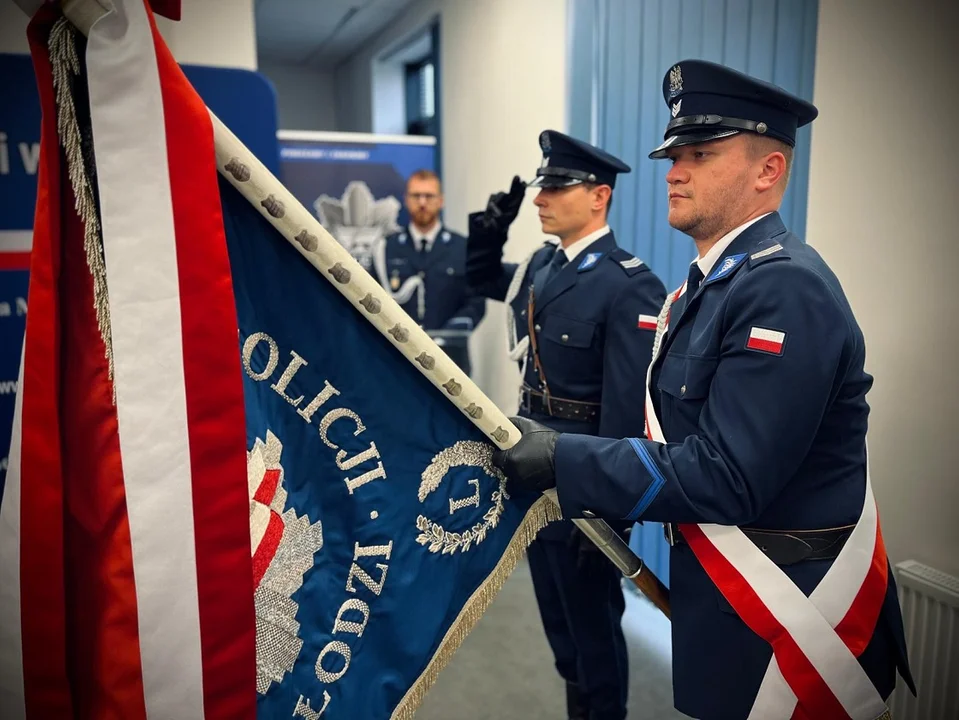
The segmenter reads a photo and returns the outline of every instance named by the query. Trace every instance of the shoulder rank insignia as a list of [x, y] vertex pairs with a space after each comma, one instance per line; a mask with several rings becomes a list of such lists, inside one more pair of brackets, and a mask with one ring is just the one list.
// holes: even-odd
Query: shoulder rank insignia
[[746, 257], [746, 252], [726, 257], [713, 271], [705, 281], [708, 282], [721, 278], [727, 275]]
[[783, 246], [778, 243], [770, 247], [752, 254], [750, 257], [751, 260], [758, 260], [783, 250]]
[[583, 259], [577, 268], [577, 271], [580, 272], [592, 268], [601, 257], [603, 253], [593, 252], [595, 253], [588, 253]]
[[628, 270], [638, 268], [643, 265], [643, 261], [636, 257], [632, 257], [627, 259], [620, 262], [621, 267]]

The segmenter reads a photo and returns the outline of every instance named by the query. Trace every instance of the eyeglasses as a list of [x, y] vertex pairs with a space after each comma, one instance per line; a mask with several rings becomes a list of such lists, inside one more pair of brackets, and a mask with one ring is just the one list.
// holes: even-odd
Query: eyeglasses
[[439, 194], [427, 193], [408, 193], [407, 196], [410, 200], [417, 201], [433, 202], [439, 198]]

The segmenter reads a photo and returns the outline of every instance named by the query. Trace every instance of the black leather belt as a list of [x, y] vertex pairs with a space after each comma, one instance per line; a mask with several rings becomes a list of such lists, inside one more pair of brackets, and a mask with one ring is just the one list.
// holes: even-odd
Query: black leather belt
[[[746, 536], [752, 542], [777, 565], [786, 566], [808, 560], [835, 559], [856, 525], [842, 527], [827, 529], [778, 531], [774, 530], [760, 530], [748, 528], [740, 528]], [[666, 539], [671, 546], [686, 543], [685, 539], [675, 524], [668, 523], [663, 525]]]
[[577, 401], [550, 396], [548, 402], [544, 395], [524, 386], [521, 391], [520, 402], [520, 409], [530, 413], [540, 414], [563, 419], [584, 422], [595, 422], [599, 419], [600, 403]]

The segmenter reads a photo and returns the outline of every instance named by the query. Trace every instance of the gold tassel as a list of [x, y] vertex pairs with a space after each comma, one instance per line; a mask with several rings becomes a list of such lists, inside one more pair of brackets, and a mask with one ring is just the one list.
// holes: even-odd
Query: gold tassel
[[[60, 18], [53, 26], [49, 39], [49, 52], [56, 97], [58, 134], [65, 153], [69, 177], [75, 198], [75, 208], [84, 226], [84, 248], [93, 283], [94, 307], [108, 365], [108, 377], [113, 380], [114, 369], [108, 296], [100, 224], [90, 180], [87, 176], [82, 154], [82, 146], [74, 102], [70, 90], [71, 76], [80, 76], [80, 65], [76, 48], [77, 29], [65, 18]], [[113, 392], [114, 405], [116, 401], [114, 385]]]
[[540, 530], [550, 522], [562, 519], [559, 507], [547, 497], [541, 497], [530, 508], [493, 571], [469, 599], [445, 635], [429, 664], [407, 692], [391, 715], [391, 720], [410, 720], [418, 709], [441, 672], [448, 664], [456, 651], [484, 614]]

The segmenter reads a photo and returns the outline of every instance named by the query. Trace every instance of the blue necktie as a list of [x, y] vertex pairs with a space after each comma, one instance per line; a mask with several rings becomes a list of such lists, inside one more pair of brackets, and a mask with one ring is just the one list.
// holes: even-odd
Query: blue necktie
[[704, 278], [703, 274], [699, 267], [698, 263], [695, 262], [691, 264], [687, 282], [687, 295], [691, 297], [695, 294]]
[[693, 262], [690, 267], [686, 285], [686, 290], [681, 298], [674, 303], [671, 312], [671, 319], [670, 326], [673, 327], [678, 317], [682, 314], [699, 287], [704, 277], [697, 263]]
[[554, 278], [568, 262], [567, 256], [562, 248], [558, 248], [554, 254], [550, 262], [545, 280], [543, 284], [544, 288], [548, 284], [550, 280]]

